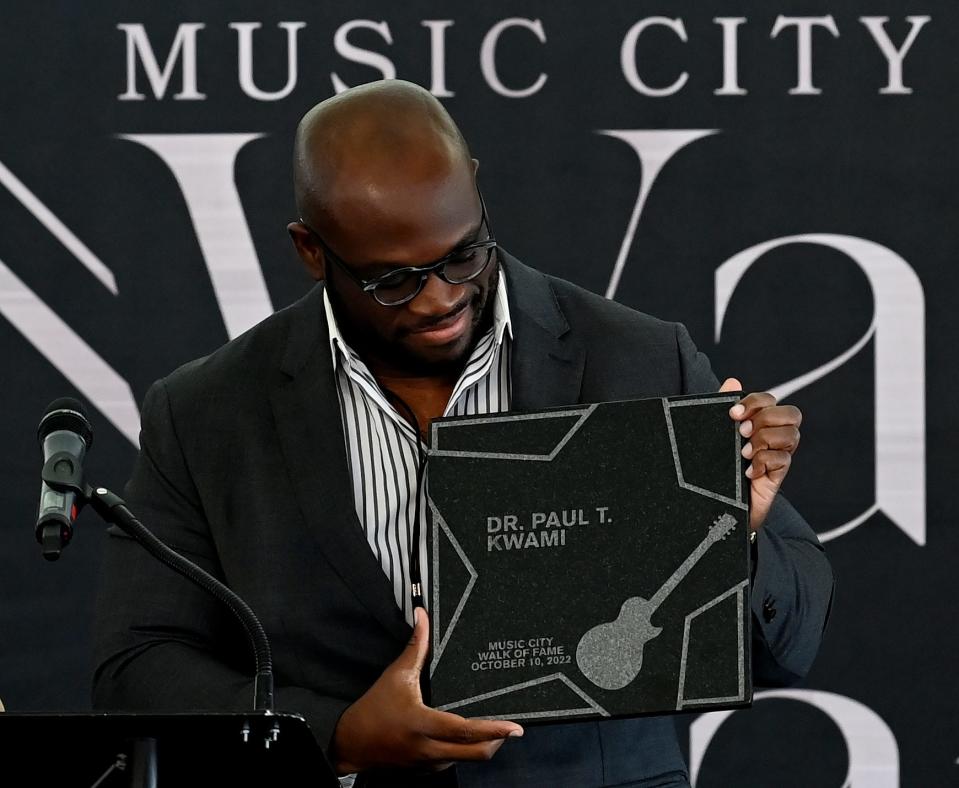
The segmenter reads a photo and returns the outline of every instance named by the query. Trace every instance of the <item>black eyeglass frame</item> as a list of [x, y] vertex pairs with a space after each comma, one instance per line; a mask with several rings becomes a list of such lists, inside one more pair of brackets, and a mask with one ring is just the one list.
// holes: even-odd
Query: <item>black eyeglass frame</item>
[[[360, 278], [351, 270], [350, 266], [331, 249], [317, 232], [300, 217], [299, 222], [314, 236], [328, 258], [338, 265], [354, 283], [376, 300], [381, 306], [400, 306], [414, 299], [422, 290], [429, 275], [435, 272], [438, 277], [449, 284], [463, 284], [480, 276], [488, 267], [498, 246], [492, 231], [484, 199], [477, 185], [477, 192], [481, 205], [481, 215], [480, 230], [485, 225], [489, 237], [485, 240], [471, 243], [456, 249], [434, 262], [422, 265], [399, 268], [372, 279], [365, 280]], [[445, 266], [468, 250], [488, 249], [485, 263], [474, 273], [464, 279], [451, 279], [446, 275]], [[376, 289], [399, 276], [418, 276], [419, 280], [417, 287], [408, 295], [397, 301], [385, 302], [377, 295]]]

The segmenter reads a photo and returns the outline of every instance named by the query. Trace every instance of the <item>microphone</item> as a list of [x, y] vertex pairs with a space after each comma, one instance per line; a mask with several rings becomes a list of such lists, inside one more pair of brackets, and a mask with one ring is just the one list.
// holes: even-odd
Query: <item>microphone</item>
[[42, 447], [44, 459], [41, 489], [35, 532], [36, 539], [42, 546], [43, 556], [49, 560], [56, 560], [73, 536], [73, 525], [84, 502], [83, 459], [93, 440], [92, 428], [79, 401], [72, 398], [58, 398], [49, 404], [38, 427], [38, 439]]

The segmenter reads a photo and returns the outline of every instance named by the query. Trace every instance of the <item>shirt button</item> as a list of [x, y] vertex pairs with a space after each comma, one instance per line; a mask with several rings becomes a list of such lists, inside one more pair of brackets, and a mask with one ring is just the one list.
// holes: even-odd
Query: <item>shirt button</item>
[[772, 598], [768, 598], [763, 602], [762, 611], [763, 618], [766, 623], [770, 623], [775, 617], [777, 613], [776, 608], [774, 607]]

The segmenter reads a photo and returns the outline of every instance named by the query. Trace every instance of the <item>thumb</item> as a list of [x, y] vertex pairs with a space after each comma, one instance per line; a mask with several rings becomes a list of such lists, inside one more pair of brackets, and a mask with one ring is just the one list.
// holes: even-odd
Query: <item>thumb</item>
[[727, 378], [720, 387], [719, 392], [739, 391], [742, 390], [742, 384], [737, 378]]
[[430, 645], [429, 632], [429, 619], [426, 610], [420, 606], [414, 609], [414, 626], [410, 640], [407, 646], [396, 661], [403, 667], [420, 672], [423, 668]]

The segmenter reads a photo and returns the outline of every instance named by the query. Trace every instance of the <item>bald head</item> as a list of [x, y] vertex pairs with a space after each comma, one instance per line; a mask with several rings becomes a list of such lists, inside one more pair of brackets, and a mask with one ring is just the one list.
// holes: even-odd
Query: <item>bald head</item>
[[383, 207], [381, 203], [397, 190], [407, 192], [413, 197], [418, 187], [448, 177], [457, 169], [470, 168], [470, 155], [463, 136], [441, 103], [421, 86], [398, 80], [385, 80], [352, 88], [313, 107], [301, 120], [296, 133], [293, 162], [295, 194], [298, 211], [304, 218], [321, 226], [341, 224], [343, 215], [360, 207], [374, 215]]
[[[297, 129], [294, 156], [296, 198], [301, 218], [287, 227], [299, 256], [313, 279], [322, 280], [342, 334], [377, 374], [431, 377], [461, 368], [481, 332], [490, 325], [499, 270], [491, 246], [476, 247], [493, 238], [475, 179], [476, 166], [458, 129], [439, 102], [424, 89], [407, 82], [388, 80], [353, 88], [316, 106], [305, 115]], [[375, 280], [382, 296], [389, 291], [392, 275], [421, 288], [406, 301], [387, 307], [367, 287]], [[454, 259], [467, 264], [475, 260], [482, 266], [471, 277], [459, 282], [448, 279], [445, 268], [432, 265]], [[425, 267], [435, 271], [419, 278], [407, 269]]]

